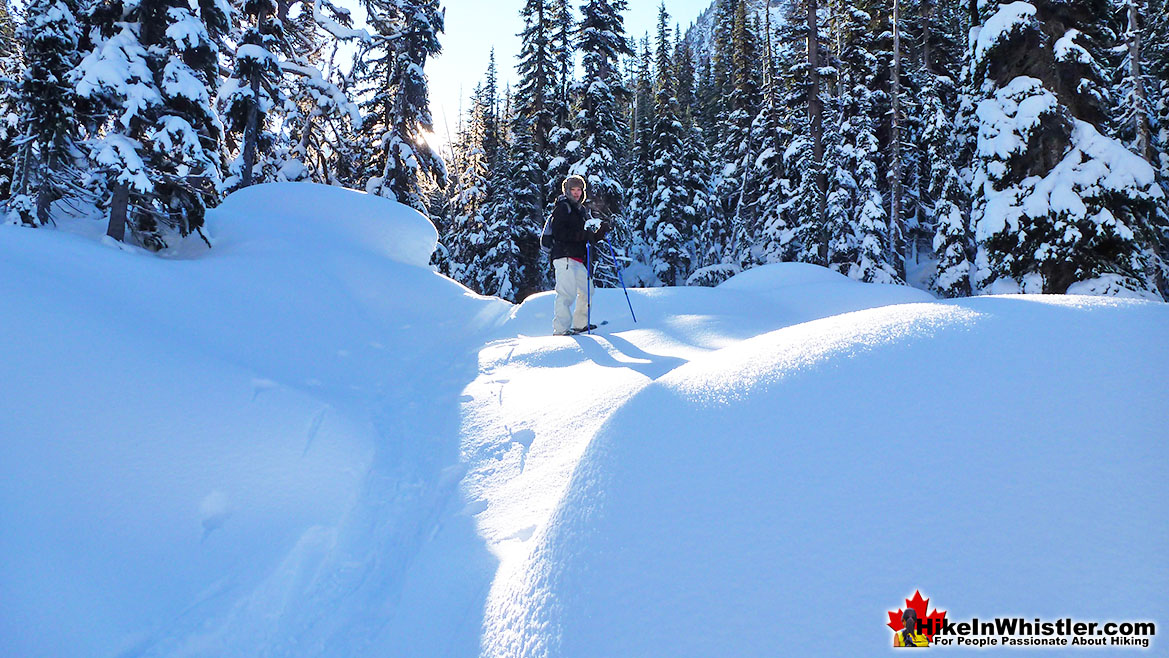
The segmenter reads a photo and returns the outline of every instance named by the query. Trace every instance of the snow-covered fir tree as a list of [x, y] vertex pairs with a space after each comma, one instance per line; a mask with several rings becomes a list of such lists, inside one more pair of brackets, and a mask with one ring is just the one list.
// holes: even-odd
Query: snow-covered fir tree
[[18, 90], [20, 75], [24, 68], [23, 51], [17, 38], [17, 19], [11, 12], [7, 0], [0, 0], [0, 219], [4, 217], [6, 207], [11, 191], [19, 126], [19, 97]]
[[428, 84], [424, 68], [428, 58], [441, 52], [438, 36], [444, 29], [444, 16], [437, 0], [364, 0], [368, 23], [374, 34], [358, 53], [354, 69], [355, 84], [366, 99], [362, 104], [363, 121], [360, 131], [369, 158], [365, 165], [367, 192], [391, 198], [425, 213], [424, 179], [446, 182], [445, 164], [426, 139], [433, 127], [429, 104]]
[[546, 184], [545, 197], [551, 205], [561, 192], [561, 182], [568, 175], [575, 153], [569, 149], [576, 146], [573, 136], [573, 119], [570, 100], [571, 89], [574, 85], [573, 77], [574, 61], [574, 25], [568, 0], [550, 0], [551, 21], [551, 40], [549, 45], [554, 66], [554, 96], [550, 100], [549, 114], [554, 118], [554, 124], [548, 134], [547, 154], [549, 158], [545, 175]]
[[916, 75], [922, 128], [917, 144], [922, 154], [920, 161], [919, 214], [923, 228], [933, 232], [931, 247], [936, 260], [935, 271], [930, 283], [933, 290], [944, 297], [961, 297], [970, 295], [974, 248], [969, 221], [969, 191], [961, 170], [969, 149], [962, 146], [968, 140], [968, 111], [962, 112], [959, 81], [968, 77], [968, 68], [963, 61], [964, 48], [959, 44], [958, 35], [962, 29], [961, 8], [951, 3], [936, 3], [931, 0], [923, 0], [922, 11], [920, 64]]
[[90, 157], [102, 173], [110, 191], [108, 236], [123, 240], [127, 226], [137, 242], [154, 251], [168, 246], [169, 230], [184, 235], [201, 228], [206, 208], [217, 201], [221, 123], [212, 102], [219, 79], [218, 57], [222, 35], [227, 31], [231, 8], [225, 1], [205, 2], [195, 7], [180, 0], [145, 0], [136, 3], [93, 5], [89, 15], [91, 47], [72, 76], [78, 93], [93, 109], [88, 121]]
[[753, 22], [748, 13], [746, 0], [736, 0], [731, 38], [731, 60], [726, 92], [725, 111], [720, 114], [721, 132], [715, 152], [722, 154], [726, 160], [715, 191], [718, 201], [717, 210], [730, 220], [741, 260], [749, 257], [750, 250], [743, 251], [744, 241], [753, 242], [756, 234], [755, 206], [743, 202], [744, 190], [755, 184], [753, 163], [756, 151], [751, 141], [751, 125], [761, 106], [761, 69], [759, 65], [761, 54]]
[[793, 234], [785, 211], [790, 201], [790, 196], [785, 188], [787, 175], [783, 165], [783, 151], [791, 140], [791, 133], [787, 126], [787, 113], [782, 106], [780, 84], [775, 64], [775, 35], [771, 25], [771, 12], [766, 12], [764, 25], [763, 82], [761, 106], [751, 125], [749, 139], [751, 146], [749, 185], [745, 187], [740, 203], [750, 207], [751, 225], [741, 223], [736, 226], [740, 245], [747, 245], [739, 264], [778, 262], [791, 259]]
[[831, 104], [830, 131], [833, 150], [828, 172], [837, 180], [828, 193], [826, 222], [827, 258], [832, 267], [853, 278], [869, 282], [892, 283], [901, 281], [898, 265], [902, 262], [900, 253], [892, 247], [894, 233], [889, 212], [880, 189], [879, 161], [880, 155], [874, 106], [880, 63], [869, 28], [872, 19], [869, 14], [851, 3], [845, 3], [846, 10], [837, 19], [837, 39], [838, 95]]
[[658, 21], [656, 63], [658, 75], [654, 106], [655, 116], [648, 176], [652, 189], [645, 229], [654, 274], [662, 284], [670, 286], [682, 285], [689, 274], [693, 257], [689, 250], [694, 218], [684, 177], [683, 162], [686, 134], [679, 116], [668, 14], [663, 3], [660, 8]]
[[[221, 102], [225, 105], [225, 121], [228, 134], [239, 142], [239, 154], [228, 167], [229, 175], [223, 186], [228, 190], [251, 185], [256, 177], [257, 152], [272, 150], [275, 140], [265, 129], [269, 114], [276, 105], [283, 105], [281, 85], [282, 75], [278, 54], [289, 50], [282, 24], [276, 17], [277, 6], [273, 0], [246, 0], [241, 7], [247, 24], [235, 54], [235, 66], [233, 74], [220, 91]], [[265, 179], [261, 171], [260, 180]]]
[[448, 274], [466, 285], [477, 288], [480, 284], [479, 268], [481, 259], [495, 238], [487, 231], [492, 221], [491, 213], [497, 200], [495, 186], [500, 182], [496, 171], [500, 163], [500, 129], [498, 117], [497, 84], [494, 54], [492, 54], [485, 80], [475, 88], [470, 115], [454, 146], [456, 167], [451, 197], [449, 230], [441, 237], [447, 250]]
[[625, 190], [619, 176], [621, 159], [626, 143], [623, 112], [620, 103], [629, 93], [622, 83], [619, 65], [619, 57], [633, 54], [624, 32], [622, 12], [627, 8], [626, 0], [589, 0], [582, 6], [577, 49], [581, 53], [582, 77], [575, 86], [579, 101], [573, 124], [573, 141], [565, 147], [571, 160], [570, 173], [583, 176], [587, 182], [589, 202], [595, 217], [607, 220], [613, 225], [616, 238], [623, 242], [627, 239], [625, 223]]
[[936, 270], [931, 285], [936, 292], [944, 297], [963, 297], [971, 294], [971, 277], [973, 265], [974, 247], [969, 227], [968, 204], [968, 193], [956, 167], [958, 151], [954, 138], [954, 125], [941, 107], [932, 103], [927, 103], [926, 127], [923, 136], [927, 161], [931, 163], [928, 190], [930, 201], [929, 209], [930, 224], [936, 229], [932, 246], [937, 260]]
[[[802, 0], [788, 4], [786, 19], [777, 34], [778, 62], [777, 74], [782, 94], [782, 104], [789, 110], [788, 123], [791, 127], [792, 137], [783, 152], [783, 168], [788, 176], [786, 186], [788, 201], [780, 211], [780, 225], [791, 228], [791, 248], [796, 261], [827, 265], [828, 243], [825, 210], [828, 182], [823, 143], [823, 112], [826, 90], [821, 80], [822, 68], [828, 49], [818, 21], [818, 4], [813, 0]], [[808, 34], [814, 34], [816, 38], [809, 40]]]
[[[304, 49], [294, 44], [293, 57], [281, 63], [286, 85], [282, 124], [287, 133], [287, 153], [274, 153], [265, 164], [265, 177], [277, 180], [303, 180], [336, 185], [360, 185], [356, 131], [363, 125], [360, 110], [349, 94], [350, 80], [335, 62], [343, 41], [330, 34], [321, 37], [322, 42]], [[316, 61], [316, 53], [326, 49], [329, 54], [322, 62]], [[347, 37], [344, 41], [355, 41], [355, 37]]]
[[627, 224], [632, 237], [630, 250], [638, 255], [639, 260], [649, 262], [647, 253], [649, 238], [645, 230], [647, 219], [651, 211], [650, 197], [654, 191], [650, 181], [650, 166], [653, 154], [654, 98], [655, 75], [653, 54], [647, 33], [641, 41], [630, 86], [633, 91], [629, 120], [630, 134], [630, 145], [628, 162], [630, 189], [627, 199]]
[[[550, 154], [549, 135], [557, 123], [555, 103], [558, 79], [553, 48], [554, 30], [552, 4], [547, 0], [526, 0], [519, 14], [524, 22], [524, 29], [520, 34], [521, 44], [516, 66], [516, 71], [519, 81], [516, 93], [516, 113], [527, 121], [536, 163], [541, 169], [546, 169]], [[541, 194], [540, 207], [544, 206]]]
[[535, 148], [527, 120], [517, 117], [511, 118], [510, 147], [500, 149], [492, 174], [492, 198], [487, 212], [485, 250], [475, 263], [475, 288], [484, 294], [492, 294], [511, 301], [520, 301], [526, 296], [543, 288], [545, 283], [540, 265], [539, 233], [542, 228], [542, 171], [534, 161]]
[[692, 256], [692, 268], [721, 263], [722, 249], [710, 250], [703, 238], [704, 231], [709, 231], [714, 243], [725, 245], [728, 238], [726, 228], [720, 218], [715, 217], [712, 182], [715, 172], [702, 130], [695, 115], [699, 108], [695, 87], [696, 74], [691, 50], [688, 41], [679, 35], [674, 57], [674, 65], [679, 117], [683, 127], [683, 139], [680, 165], [687, 202], [683, 208], [685, 223], [689, 227], [687, 252]]
[[1069, 4], [1039, 0], [1032, 2], [987, 2], [980, 5], [980, 27], [972, 39], [974, 79], [980, 96], [977, 108], [979, 127], [973, 186], [973, 222], [978, 249], [974, 285], [984, 291], [1158, 295], [1151, 267], [1153, 215], [1162, 193], [1150, 164], [1102, 133], [1109, 101], [1099, 54], [1106, 1]]
[[77, 125], [75, 115], [75, 92], [67, 77], [78, 61], [78, 33], [75, 0], [33, 0], [27, 7], [27, 18], [18, 35], [22, 43], [27, 66], [20, 81], [18, 91], [20, 118], [17, 131], [22, 137], [21, 153], [17, 155], [21, 173], [14, 182], [11, 206], [23, 223], [30, 225], [43, 225], [50, 221], [50, 204], [65, 195], [65, 188], [77, 178], [71, 167], [76, 154]]

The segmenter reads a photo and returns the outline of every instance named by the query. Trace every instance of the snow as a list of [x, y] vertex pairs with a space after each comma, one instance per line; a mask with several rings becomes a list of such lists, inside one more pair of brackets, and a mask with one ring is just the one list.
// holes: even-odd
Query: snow
[[1028, 2], [1017, 1], [999, 7], [998, 11], [985, 22], [974, 37], [975, 41], [974, 63], [981, 63], [986, 53], [998, 42], [1011, 37], [1013, 33], [1035, 22], [1036, 7]]
[[321, 0], [314, 0], [313, 11], [313, 20], [324, 29], [340, 40], [359, 40], [365, 42], [371, 41], [371, 37], [367, 30], [348, 28], [326, 15], [322, 10], [322, 4]]
[[259, 45], [253, 44], [241, 44], [236, 50], [236, 56], [238, 60], [252, 62], [258, 64], [263, 67], [278, 67], [279, 63], [275, 55], [265, 48]]
[[[778, 329], [681, 365], [640, 390], [610, 416], [583, 453], [563, 501], [489, 611], [487, 656], [693, 655], [775, 655], [791, 645], [792, 619], [830, 609], [834, 618], [864, 620], [900, 601], [890, 591], [930, 591], [937, 601], [961, 599], [963, 614], [1031, 610], [1043, 615], [1164, 617], [1163, 576], [1151, 567], [1165, 564], [1167, 506], [1145, 504], [1169, 494], [1160, 423], [1165, 376], [1144, 355], [1164, 365], [1169, 343], [1153, 332], [1166, 321], [1164, 306], [1082, 298], [1000, 298], [883, 307]], [[888, 628], [861, 622], [816, 653], [868, 656], [889, 642]], [[948, 402], [925, 404], [904, 392], [919, 389], [923, 373]], [[1087, 345], [1115, 345], [1121, 353], [1098, 348], [1085, 360], [1068, 358]], [[1139, 381], [1143, 392], [1114, 384]]]
[[1068, 296], [1006, 296], [941, 302], [905, 286], [864, 284], [807, 264], [775, 264], [739, 273], [717, 287], [630, 289], [636, 324], [620, 289], [594, 290], [593, 319], [610, 321], [595, 336], [550, 337], [552, 293], [536, 294], [518, 306], [474, 293], [428, 269], [436, 231], [420, 214], [389, 200], [331, 187], [285, 182], [236, 192], [208, 216], [209, 251], [196, 237], [160, 258], [110, 247], [67, 230], [0, 226], [0, 337], [0, 555], [0, 655], [592, 656], [597, 655], [783, 655], [807, 610], [827, 610], [857, 626], [815, 650], [825, 655], [868, 655], [891, 642], [882, 618], [917, 588], [954, 614], [1165, 620], [1169, 575], [1169, 483], [1161, 428], [1169, 394], [1169, 305], [1138, 300]]
[[1061, 38], [1056, 41], [1053, 49], [1056, 60], [1063, 62], [1075, 62], [1087, 64], [1092, 62], [1092, 58], [1090, 54], [1087, 50], [1075, 42], [1076, 38], [1083, 34], [1078, 30], [1069, 28]]

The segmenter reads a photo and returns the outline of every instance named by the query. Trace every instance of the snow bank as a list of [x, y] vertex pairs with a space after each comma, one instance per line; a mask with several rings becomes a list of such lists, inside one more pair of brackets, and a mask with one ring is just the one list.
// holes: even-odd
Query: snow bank
[[754, 268], [738, 274], [716, 288], [724, 292], [733, 292], [748, 299], [757, 298], [755, 304], [764, 302], [778, 306], [786, 312], [788, 321], [784, 324], [794, 324], [838, 314], [887, 305], [932, 301], [934, 297], [926, 291], [902, 285], [864, 283], [820, 266], [803, 263], [779, 263]]
[[1169, 307], [1161, 304], [1076, 297], [1002, 298], [891, 306], [784, 328], [695, 360], [650, 384], [613, 415], [587, 449], [563, 503], [488, 617], [485, 653], [495, 656], [702, 655], [777, 655], [790, 650], [810, 616], [838, 619], [848, 630], [823, 635], [814, 652], [826, 655], [866, 655], [892, 642], [886, 615], [918, 588], [954, 618], [1018, 615], [1096, 619], [1164, 619], [1169, 612], [1169, 507], [1169, 467], [1164, 457], [1164, 409], [1169, 407]]
[[209, 217], [208, 232], [216, 248], [211, 254], [225, 254], [248, 248], [270, 249], [277, 245], [286, 250], [317, 252], [332, 251], [339, 253], [367, 252], [412, 265], [426, 267], [437, 243], [437, 232], [433, 225], [417, 211], [387, 199], [337, 187], [298, 183], [272, 183], [246, 188], [229, 196]]
[[[384, 490], [443, 493], [442, 469], [457, 462], [457, 397], [473, 376], [477, 329], [500, 323], [512, 305], [478, 296], [424, 267], [435, 242], [434, 228], [414, 211], [389, 201], [334, 188], [306, 184], [262, 185], [233, 195], [209, 216], [210, 251], [190, 239], [183, 258], [146, 257], [61, 231], [0, 225], [0, 337], [0, 556], [0, 655], [259, 655], [289, 640], [330, 610], [333, 599], [303, 597], [316, 575], [339, 584], [346, 556], [379, 542], [360, 528], [373, 505], [388, 505]], [[411, 533], [411, 502], [392, 515], [396, 532]], [[362, 573], [370, 581], [385, 576], [388, 562]]]

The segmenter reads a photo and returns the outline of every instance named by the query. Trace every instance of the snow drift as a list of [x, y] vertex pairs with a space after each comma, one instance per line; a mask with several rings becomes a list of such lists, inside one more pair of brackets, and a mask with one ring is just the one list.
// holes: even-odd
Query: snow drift
[[525, 565], [492, 609], [485, 648], [494, 656], [705, 655], [774, 655], [787, 652], [805, 624], [828, 618], [846, 625], [839, 633], [826, 631], [815, 651], [827, 655], [865, 655], [892, 643], [883, 615], [919, 588], [959, 617], [1023, 614], [1096, 618], [1166, 618], [1169, 551], [1169, 474], [1164, 455], [1169, 312], [1165, 305], [1085, 298], [1003, 298], [884, 307], [787, 327], [696, 359], [646, 387], [612, 416], [586, 450], [567, 493]]
[[[0, 319], [0, 543], [1, 655], [170, 654], [170, 639], [246, 605], [283, 562], [285, 578], [302, 577], [312, 567], [290, 568], [286, 562], [312, 546], [329, 546], [354, 511], [374, 464], [385, 457], [385, 437], [402, 423], [424, 425], [424, 419], [401, 413], [385, 419], [387, 400], [411, 396], [411, 382], [421, 382], [419, 354], [430, 360], [436, 341], [449, 350], [472, 349], [432, 330], [449, 324], [470, 338], [476, 326], [493, 326], [510, 305], [478, 296], [424, 267], [435, 244], [434, 227], [417, 213], [395, 203], [335, 188], [289, 184], [258, 186], [232, 196], [208, 218], [212, 250], [188, 240], [178, 261], [140, 256], [62, 232], [0, 225], [0, 295], [6, 308]], [[277, 631], [257, 625], [250, 637], [231, 648], [208, 643], [207, 653], [237, 653], [272, 640]], [[427, 366], [454, 380], [443, 403], [455, 410], [458, 389], [471, 377], [442, 362]], [[428, 431], [457, 433], [438, 421]], [[264, 614], [280, 616], [271, 600]], [[448, 461], [457, 460], [452, 438]]]

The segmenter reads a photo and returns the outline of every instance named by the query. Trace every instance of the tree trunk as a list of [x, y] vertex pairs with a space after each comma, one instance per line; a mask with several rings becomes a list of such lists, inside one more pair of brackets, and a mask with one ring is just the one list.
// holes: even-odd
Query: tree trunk
[[932, 80], [934, 73], [930, 40], [932, 38], [933, 22], [935, 7], [933, 0], [923, 0], [921, 8], [922, 14], [922, 58], [921, 62], [922, 68], [930, 78]]
[[120, 242], [124, 241], [127, 218], [127, 214], [129, 195], [128, 183], [119, 181], [115, 183], [110, 210], [110, 218], [107, 231], [107, 235]]
[[37, 222], [41, 227], [46, 225], [50, 222], [49, 212], [52, 200], [52, 186], [50, 181], [50, 177], [52, 173], [52, 166], [43, 168], [41, 175], [41, 179], [38, 186], [36, 209]]
[[[824, 169], [824, 152], [822, 118], [823, 108], [821, 99], [818, 54], [818, 31], [817, 18], [818, 6], [816, 0], [808, 0], [807, 9], [807, 22], [808, 26], [807, 47], [810, 80], [809, 101], [809, 115], [810, 129], [813, 145], [813, 158], [816, 171], [816, 180], [819, 193], [816, 205], [817, 216], [814, 221], [822, 223], [827, 186], [827, 175]], [[825, 232], [818, 247], [820, 262], [827, 263], [828, 237]]]
[[[544, 41], [536, 58], [536, 69], [535, 96], [532, 100], [532, 114], [539, 119], [533, 123], [535, 152], [541, 154], [547, 153], [548, 147], [548, 126], [544, 124], [543, 120], [546, 101], [545, 95], [549, 65], [548, 58], [547, 41]], [[544, 14], [545, 3], [541, 1], [537, 5], [537, 32], [542, 40], [547, 36], [548, 30]]]
[[[242, 186], [247, 187], [252, 184], [253, 172], [258, 144], [258, 136], [260, 77], [259, 71], [252, 71], [250, 83], [252, 97], [248, 109], [243, 148], [243, 161]], [[257, 31], [262, 35], [267, 17], [267, 9], [263, 7], [257, 17]]]
[[1133, 80], [1133, 111], [1136, 124], [1135, 147], [1137, 153], [1149, 161], [1153, 162], [1153, 155], [1150, 149], [1150, 131], [1148, 119], [1145, 111], [1146, 105], [1146, 99], [1140, 64], [1141, 48], [1137, 3], [1141, 0], [1128, 0], [1127, 4], [1128, 14], [1128, 29], [1126, 35], [1128, 43], [1130, 66], [1130, 75]]
[[899, 253], [904, 253], [900, 248], [905, 239], [905, 233], [902, 214], [902, 195], [901, 128], [901, 108], [900, 101], [901, 91], [900, 76], [901, 60], [900, 37], [900, 0], [893, 0], [892, 30], [893, 36], [893, 62], [891, 80], [891, 93], [892, 103], [890, 149], [891, 150], [889, 176], [891, 202], [889, 247], [890, 253], [889, 264], [896, 264]]

